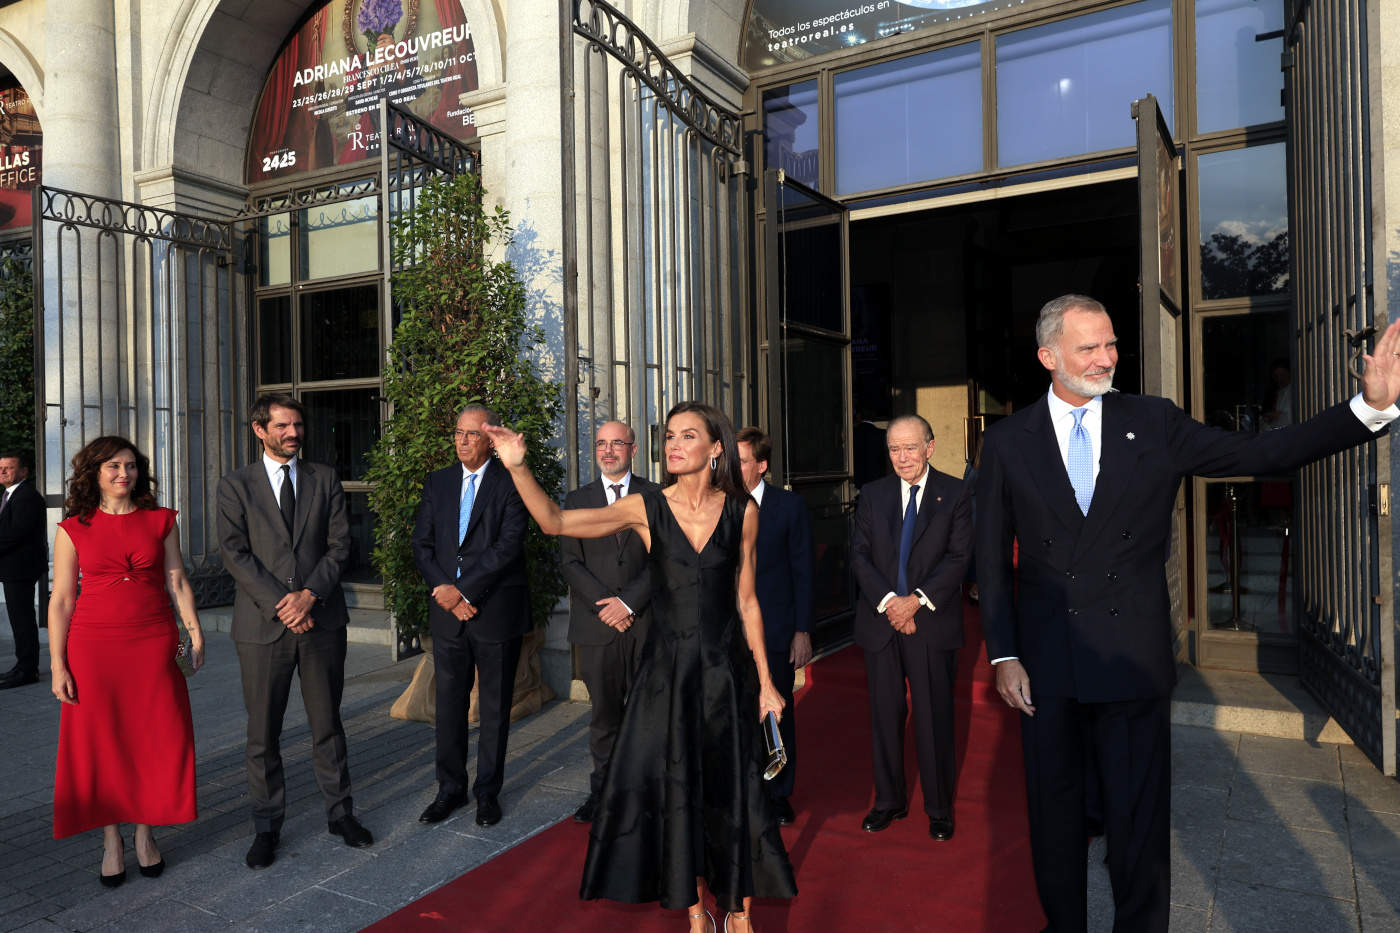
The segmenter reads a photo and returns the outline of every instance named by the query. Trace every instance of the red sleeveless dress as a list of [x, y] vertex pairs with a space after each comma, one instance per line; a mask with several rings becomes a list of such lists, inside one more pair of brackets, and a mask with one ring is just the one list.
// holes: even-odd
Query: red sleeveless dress
[[164, 542], [175, 522], [175, 511], [163, 508], [116, 515], [96, 511], [87, 525], [72, 517], [60, 523], [76, 547], [81, 585], [67, 639], [67, 662], [75, 686], [77, 704], [62, 704], [54, 795], [54, 838], [61, 838], [113, 823], [177, 824], [196, 819], [194, 741], [188, 691], [176, 661], [177, 629], [164, 581]]

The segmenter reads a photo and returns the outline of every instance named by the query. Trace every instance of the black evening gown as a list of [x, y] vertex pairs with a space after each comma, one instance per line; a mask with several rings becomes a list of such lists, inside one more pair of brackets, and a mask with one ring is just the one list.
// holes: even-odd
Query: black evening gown
[[757, 674], [736, 608], [736, 585], [746, 496], [729, 496], [711, 538], [697, 554], [675, 519], [661, 490], [644, 490], [645, 504], [651, 533], [652, 621], [592, 825], [580, 896], [636, 903], [659, 901], [663, 908], [682, 909], [696, 902], [696, 876], [703, 876], [722, 909], [740, 910], [745, 896], [790, 898], [796, 895], [795, 877], [761, 777], [763, 750], [757, 701]]

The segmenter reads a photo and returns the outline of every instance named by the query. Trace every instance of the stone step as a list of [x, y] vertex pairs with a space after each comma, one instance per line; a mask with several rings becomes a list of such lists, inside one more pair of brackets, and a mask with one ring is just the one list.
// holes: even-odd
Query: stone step
[[1247, 734], [1351, 745], [1353, 740], [1301, 685], [1297, 676], [1197, 669], [1186, 665], [1178, 665], [1178, 686], [1172, 697], [1171, 715], [1173, 724], [1201, 727]]
[[348, 608], [352, 609], [383, 610], [387, 609], [382, 585], [365, 583], [342, 583]]
[[[393, 631], [389, 621], [389, 612], [379, 609], [350, 608], [347, 630], [347, 639], [350, 643], [359, 644], [391, 646], [393, 642]], [[200, 609], [200, 622], [206, 631], [229, 632], [232, 624], [233, 606], [223, 606]]]

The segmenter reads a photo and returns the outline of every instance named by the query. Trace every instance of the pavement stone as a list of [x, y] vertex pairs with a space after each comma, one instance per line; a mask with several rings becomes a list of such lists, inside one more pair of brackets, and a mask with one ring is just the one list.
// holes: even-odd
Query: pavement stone
[[[226, 635], [210, 633], [209, 664], [189, 682], [195, 718], [199, 817], [193, 824], [156, 830], [169, 867], [157, 882], [139, 877], [129, 850], [127, 884], [111, 891], [96, 884], [101, 832], [52, 840], [50, 804], [59, 714], [44, 686], [0, 692], [0, 738], [6, 750], [0, 777], [7, 789], [0, 816], [0, 931], [66, 931], [303, 930], [342, 933], [358, 930], [570, 815], [589, 790], [588, 706], [558, 701], [512, 726], [502, 798], [504, 820], [495, 827], [476, 827], [470, 804], [439, 825], [418, 824], [417, 816], [435, 794], [432, 727], [390, 719], [386, 712], [409, 679], [416, 661], [393, 665], [383, 646], [350, 646], [342, 717], [347, 729], [356, 812], [377, 839], [370, 849], [353, 850], [328, 834], [310, 759], [310, 734], [295, 686], [282, 738], [288, 778], [288, 809], [277, 866], [267, 872], [250, 872], [242, 863], [252, 836], [243, 762], [245, 724], [236, 656]], [[1400, 933], [1400, 783], [1381, 775], [1354, 747], [1173, 726], [1172, 933], [1329, 933], [1333, 930]], [[1103, 862], [1104, 840], [1096, 840], [1087, 852], [1091, 933], [1111, 933], [1113, 919], [1111, 884]], [[7, 649], [8, 626], [0, 623], [0, 657]]]

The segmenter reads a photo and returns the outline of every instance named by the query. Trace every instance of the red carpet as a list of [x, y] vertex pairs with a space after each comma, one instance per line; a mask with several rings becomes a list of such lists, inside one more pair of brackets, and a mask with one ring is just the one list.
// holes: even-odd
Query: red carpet
[[[865, 676], [860, 650], [852, 646], [809, 667], [807, 686], [797, 694], [800, 763], [795, 796], [797, 822], [783, 831], [797, 875], [799, 895], [794, 901], [757, 901], [753, 913], [761, 933], [943, 933], [1036, 933], [1045, 923], [1034, 890], [1027, 833], [1021, 748], [1015, 714], [995, 695], [974, 609], [968, 613], [968, 647], [961, 652], [957, 700], [959, 776], [956, 805], [957, 833], [950, 843], [935, 843], [927, 834], [911, 737], [905, 755], [911, 789], [910, 817], [875, 835], [861, 831], [860, 822], [873, 801]], [[587, 840], [587, 828], [566, 820], [369, 927], [378, 933], [449, 930], [470, 933], [617, 933], [678, 933], [686, 928], [683, 913], [661, 911], [657, 906], [578, 901], [577, 894]]]

